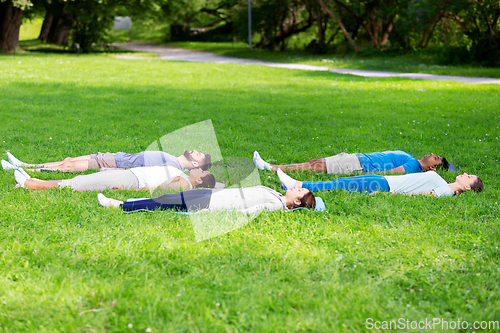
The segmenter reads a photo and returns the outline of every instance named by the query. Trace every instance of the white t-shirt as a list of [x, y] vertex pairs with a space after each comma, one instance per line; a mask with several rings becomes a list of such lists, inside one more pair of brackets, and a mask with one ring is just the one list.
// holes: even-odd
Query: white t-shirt
[[407, 193], [418, 194], [424, 192], [434, 191], [437, 197], [449, 196], [453, 196], [454, 194], [447, 182], [434, 171], [426, 171], [428, 172], [394, 176], [384, 176], [389, 184], [390, 192], [395, 193]]
[[229, 210], [233, 209], [241, 212], [250, 214], [262, 210], [273, 211], [275, 210], [286, 209], [286, 202], [283, 195], [265, 186], [254, 186], [256, 187], [238, 188], [232, 188], [213, 191], [208, 209], [211, 210]]
[[179, 176], [187, 181], [190, 187], [189, 189], [192, 189], [192, 185], [189, 180], [188, 176], [182, 171], [174, 167], [170, 166], [152, 166], [150, 167], [139, 167], [130, 169], [134, 174], [137, 178], [139, 182], [139, 188], [154, 188], [170, 184], [175, 177]]

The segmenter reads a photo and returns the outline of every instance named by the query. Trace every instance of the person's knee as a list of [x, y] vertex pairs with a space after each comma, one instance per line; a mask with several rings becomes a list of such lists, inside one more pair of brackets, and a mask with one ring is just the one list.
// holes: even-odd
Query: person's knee
[[319, 159], [313, 159], [309, 161], [309, 163], [311, 167], [312, 170], [317, 171], [326, 172], [326, 166], [325, 159], [321, 158]]
[[73, 169], [74, 165], [74, 161], [69, 158], [67, 158], [63, 160], [63, 162], [59, 168], [64, 171], [71, 171]]

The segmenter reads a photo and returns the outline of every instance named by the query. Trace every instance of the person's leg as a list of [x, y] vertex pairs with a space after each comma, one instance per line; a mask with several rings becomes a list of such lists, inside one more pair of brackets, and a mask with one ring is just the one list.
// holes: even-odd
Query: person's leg
[[101, 193], [98, 193], [98, 202], [103, 206], [107, 208], [119, 208], [122, 203], [123, 205], [123, 201], [115, 200], [117, 199], [108, 198]]
[[363, 172], [363, 170], [356, 154], [340, 153], [339, 154], [325, 158], [313, 159], [307, 162], [294, 164], [282, 165], [276, 165], [270, 164], [272, 171], [277, 171], [279, 168], [283, 171], [294, 171], [307, 170], [332, 174], [351, 174], [357, 172]]
[[305, 182], [301, 183], [302, 188], [306, 188], [312, 191], [327, 190], [333, 190], [340, 189], [352, 192], [366, 192], [370, 193], [375, 191], [382, 192], [389, 192], [389, 186], [385, 177], [378, 175], [362, 175], [360, 176], [339, 178], [331, 181]]
[[21, 168], [17, 169], [19, 170], [15, 170], [14, 175], [15, 179], [20, 187], [26, 188], [34, 190], [46, 190], [52, 188], [59, 187], [60, 180], [43, 181], [38, 179], [32, 178]]
[[131, 200], [123, 202], [120, 206], [124, 211], [131, 212], [144, 210], [148, 211], [163, 210], [192, 211], [197, 211], [203, 209], [208, 208], [210, 201], [212, 190], [206, 189], [199, 189], [171, 194], [167, 194], [153, 199], [147, 199]]
[[327, 172], [327, 168], [326, 166], [325, 159], [322, 158], [318, 159], [313, 159], [307, 162], [301, 163], [282, 165], [272, 164], [268, 163], [262, 159], [256, 150], [253, 157], [254, 164], [261, 170], [265, 170], [276, 171], [281, 168], [284, 171], [292, 171], [303, 170], [301, 171], [307, 170], [321, 172]]
[[320, 158], [318, 159], [313, 159], [307, 162], [292, 164], [280, 165], [274, 164], [270, 164], [272, 171], [276, 171], [280, 169], [284, 171], [307, 171], [305, 170], [320, 172], [327, 172], [326, 164], [324, 158]]
[[69, 187], [79, 191], [96, 191], [115, 188], [134, 189], [139, 188], [139, 181], [132, 171], [128, 170], [109, 170], [111, 171], [98, 172], [91, 174], [78, 176], [74, 178], [60, 181], [60, 187]]
[[89, 162], [92, 155], [82, 155], [84, 156], [72, 157], [68, 157], [60, 161], [43, 163], [39, 164], [23, 164], [24, 167], [31, 168], [27, 170], [39, 171], [43, 170], [60, 171], [65, 171], [65, 172], [69, 171], [78, 172], [85, 171], [89, 169]]
[[34, 190], [46, 190], [50, 188], [55, 188], [59, 187], [59, 182], [60, 184], [61, 180], [41, 180], [34, 178], [29, 178], [24, 182], [24, 186], [22, 187]]

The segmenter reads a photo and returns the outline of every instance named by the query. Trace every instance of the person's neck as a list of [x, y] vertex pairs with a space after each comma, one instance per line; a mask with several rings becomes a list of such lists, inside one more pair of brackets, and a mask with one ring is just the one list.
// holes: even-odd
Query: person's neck
[[424, 164], [422, 160], [423, 158], [419, 160], [418, 161], [423, 169], [425, 170], [423, 171], [429, 171], [430, 169]]
[[295, 208], [294, 205], [293, 200], [290, 200], [286, 194], [285, 194], [284, 198], [285, 204], [288, 209], [292, 209]]
[[195, 179], [190, 175], [188, 176], [188, 180], [193, 187], [195, 187], [197, 184]]
[[184, 155], [180, 155], [182, 156], [177, 157], [177, 160], [179, 164], [180, 164], [182, 168], [187, 169], [188, 169], [189, 163], [189, 162], [185, 156]]
[[464, 191], [463, 187], [456, 182], [455, 182], [448, 184], [451, 189], [454, 193], [455, 194], [459, 194], [463, 192]]

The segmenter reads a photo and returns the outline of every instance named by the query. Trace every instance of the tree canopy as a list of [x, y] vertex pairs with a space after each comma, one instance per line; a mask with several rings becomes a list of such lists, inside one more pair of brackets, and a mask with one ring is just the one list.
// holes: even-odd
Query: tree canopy
[[[496, 0], [287, 0], [252, 0], [252, 24], [255, 47], [285, 50], [291, 40], [300, 40], [304, 48], [310, 48], [317, 52], [324, 52], [330, 46], [350, 48], [357, 52], [361, 49], [372, 48], [382, 51], [393, 48], [405, 50], [425, 49], [430, 45], [444, 45], [449, 53], [450, 61], [481, 61], [496, 66], [500, 60], [500, 2]], [[113, 22], [113, 17], [121, 13], [139, 20], [146, 18], [169, 26], [169, 32], [165, 36], [165, 40], [248, 41], [248, 0], [0, 0], [0, 51], [9, 51], [18, 46], [17, 40], [19, 27], [23, 14], [44, 16], [44, 23], [40, 35], [41, 40], [58, 44], [72, 44], [79, 43], [83, 50], [89, 50], [93, 44], [100, 43]]]

